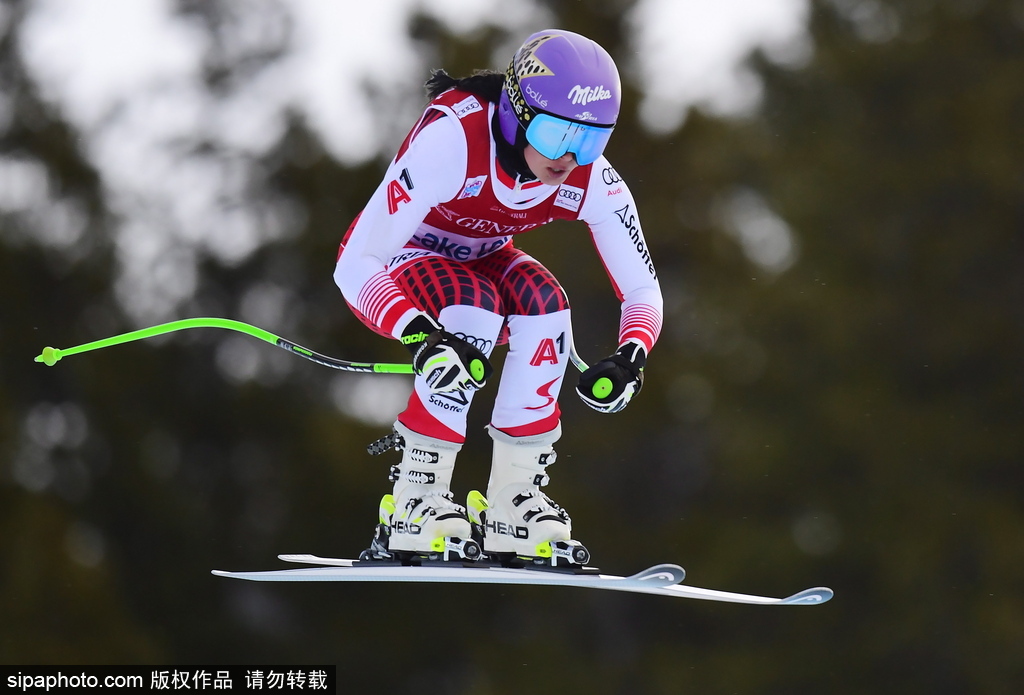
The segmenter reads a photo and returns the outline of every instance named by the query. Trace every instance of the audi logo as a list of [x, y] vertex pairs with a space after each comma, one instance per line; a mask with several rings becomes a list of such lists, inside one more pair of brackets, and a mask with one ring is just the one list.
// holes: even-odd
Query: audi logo
[[491, 340], [468, 335], [460, 332], [457, 332], [452, 335], [472, 345], [485, 354], [489, 352], [493, 344]]
[[621, 177], [612, 167], [608, 167], [602, 170], [602, 179], [605, 184], [610, 185], [623, 181]]
[[560, 197], [569, 199], [575, 201], [580, 201], [582, 198], [582, 194], [578, 192], [569, 190], [563, 188], [559, 190], [558, 194]]

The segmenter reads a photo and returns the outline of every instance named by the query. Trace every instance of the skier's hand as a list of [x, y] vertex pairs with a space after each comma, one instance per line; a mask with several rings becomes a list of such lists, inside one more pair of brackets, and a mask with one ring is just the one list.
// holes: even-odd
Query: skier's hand
[[434, 393], [473, 390], [483, 387], [493, 370], [486, 356], [477, 348], [468, 342], [449, 333], [424, 315], [413, 320], [403, 332], [402, 342], [413, 353], [413, 366], [417, 374], [425, 376], [428, 388]]
[[641, 389], [643, 381], [643, 372], [646, 361], [646, 352], [644, 347], [634, 342], [628, 342], [621, 345], [615, 354], [593, 365], [582, 374], [576, 388], [577, 393], [584, 403], [599, 412], [612, 413], [622, 410]]

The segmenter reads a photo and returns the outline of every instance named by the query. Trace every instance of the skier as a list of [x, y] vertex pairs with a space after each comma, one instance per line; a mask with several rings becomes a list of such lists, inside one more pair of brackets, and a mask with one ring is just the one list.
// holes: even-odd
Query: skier
[[[392, 494], [383, 496], [378, 534], [364, 557], [381, 559], [416, 556], [477, 560], [481, 533], [484, 553], [497, 558], [520, 557], [539, 564], [580, 564], [590, 555], [572, 536], [570, 516], [542, 492], [561, 432], [558, 399], [572, 344], [569, 300], [557, 280], [542, 264], [513, 245], [513, 237], [557, 219], [585, 221], [621, 304], [617, 351], [583, 372], [575, 391], [586, 404], [602, 413], [620, 411], [641, 389], [646, 358], [659, 334], [662, 320], [662, 294], [629, 189], [602, 154], [612, 133], [620, 108], [620, 81], [612, 58], [597, 43], [569, 31], [547, 30], [532, 34], [515, 54], [506, 72], [482, 71], [461, 80], [435, 70], [425, 86], [431, 101], [400, 147], [383, 180], [345, 236], [333, 276], [355, 316], [378, 333], [401, 341], [410, 350], [416, 375], [413, 392], [391, 435], [378, 442], [374, 454], [396, 445], [402, 450], [401, 462], [391, 470]], [[470, 492], [467, 508], [457, 503], [450, 489], [456, 456], [465, 442], [467, 416], [474, 394], [493, 372], [488, 359], [495, 346], [507, 343], [508, 349], [489, 424], [493, 455], [486, 496]]]

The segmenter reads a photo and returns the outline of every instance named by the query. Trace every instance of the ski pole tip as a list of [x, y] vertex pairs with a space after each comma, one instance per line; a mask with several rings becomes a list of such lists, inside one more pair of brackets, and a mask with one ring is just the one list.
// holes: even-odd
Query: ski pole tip
[[35, 362], [41, 362], [49, 366], [55, 365], [62, 357], [60, 349], [49, 347], [45, 347], [40, 355], [35, 358]]

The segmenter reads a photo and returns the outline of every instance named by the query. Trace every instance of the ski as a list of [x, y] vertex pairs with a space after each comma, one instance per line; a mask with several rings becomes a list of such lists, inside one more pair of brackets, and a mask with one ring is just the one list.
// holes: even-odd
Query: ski
[[681, 585], [686, 573], [676, 564], [659, 564], [629, 576], [606, 575], [594, 569], [513, 568], [481, 563], [442, 562], [418, 565], [317, 557], [313, 555], [280, 555], [281, 560], [318, 566], [298, 569], [234, 572], [218, 570], [211, 571], [217, 576], [253, 581], [308, 581], [417, 582], [570, 586], [714, 601], [758, 605], [817, 605], [832, 599], [833, 591], [825, 587], [810, 588], [784, 598], [774, 598]]

